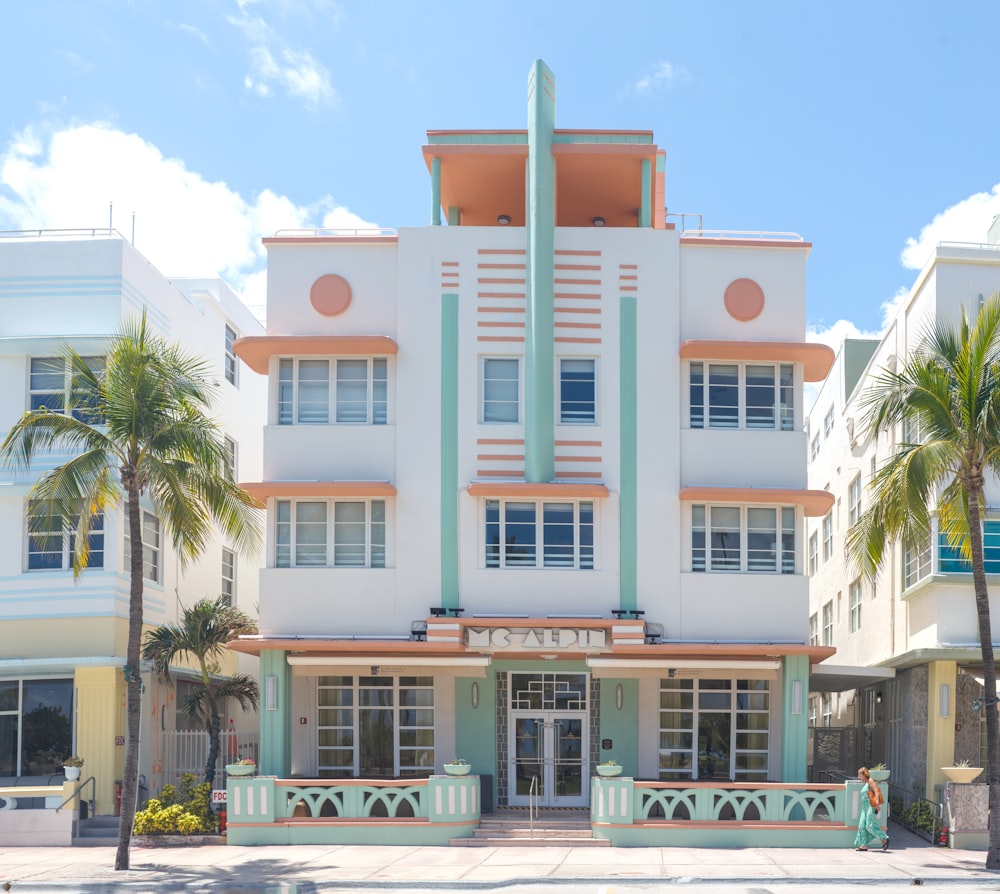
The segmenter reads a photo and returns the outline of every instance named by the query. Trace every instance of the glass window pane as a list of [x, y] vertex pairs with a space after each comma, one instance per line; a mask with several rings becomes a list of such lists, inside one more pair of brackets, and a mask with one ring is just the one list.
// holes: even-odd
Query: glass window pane
[[692, 429], [699, 429], [704, 428], [704, 378], [703, 363], [693, 361], [690, 365], [690, 393], [689, 397], [690, 403], [690, 411], [689, 424]]
[[534, 566], [536, 562], [536, 536], [535, 525], [536, 507], [534, 503], [508, 502], [504, 504], [504, 562], [507, 567], [517, 567]]
[[739, 423], [739, 367], [734, 364], [710, 364], [708, 393], [709, 403], [709, 427], [733, 429], [737, 428]]
[[483, 422], [516, 423], [519, 419], [518, 407], [519, 399], [519, 361], [515, 359], [504, 359], [488, 358], [483, 361]]
[[366, 559], [365, 525], [366, 506], [365, 502], [346, 502], [338, 501], [334, 507], [334, 566], [364, 567]]
[[589, 423], [595, 421], [595, 361], [591, 359], [561, 359], [560, 364], [560, 422], [565, 423]]
[[775, 429], [775, 368], [770, 366], [746, 365], [746, 428], [751, 429]]
[[327, 525], [326, 520], [327, 504], [323, 502], [298, 502], [295, 506], [296, 523], [295, 528], [295, 564], [301, 566], [324, 566], [327, 561]]
[[298, 364], [299, 375], [298, 390], [298, 405], [297, 422], [305, 424], [323, 424], [329, 422], [329, 360], [300, 360]]
[[543, 564], [547, 567], [575, 567], [574, 547], [574, 505], [570, 503], [544, 503], [543, 508]]
[[337, 360], [336, 411], [336, 421], [342, 423], [366, 423], [368, 419], [368, 360]]
[[372, 358], [372, 424], [387, 424], [387, 358]]
[[738, 507], [710, 507], [711, 535], [711, 570], [716, 571], [739, 571], [741, 563], [740, 511]]
[[777, 568], [777, 509], [751, 507], [747, 509], [747, 550], [748, 572], [775, 572]]
[[21, 745], [22, 760], [20, 775], [47, 775], [61, 772], [64, 757], [73, 753], [72, 723], [73, 681], [68, 679], [27, 680], [22, 683], [23, 691]]

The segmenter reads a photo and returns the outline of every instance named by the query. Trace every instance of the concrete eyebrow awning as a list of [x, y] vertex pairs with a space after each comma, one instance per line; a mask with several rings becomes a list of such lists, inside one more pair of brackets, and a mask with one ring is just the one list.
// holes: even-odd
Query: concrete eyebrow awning
[[841, 692], [887, 681], [895, 678], [895, 669], [875, 667], [829, 665], [821, 663], [812, 665], [810, 669], [809, 690], [813, 692]]

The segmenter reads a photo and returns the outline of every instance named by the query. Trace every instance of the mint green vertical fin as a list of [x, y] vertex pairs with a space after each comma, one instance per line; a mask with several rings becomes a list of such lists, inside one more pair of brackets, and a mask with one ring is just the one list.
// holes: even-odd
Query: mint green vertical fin
[[443, 294], [441, 308], [441, 365], [440, 504], [441, 606], [447, 608], [459, 606], [458, 557], [458, 350], [459, 335], [457, 294]]
[[554, 284], [555, 166], [552, 148], [556, 103], [554, 74], [542, 61], [538, 59], [530, 72], [528, 92], [528, 133], [527, 278], [527, 297], [525, 365], [525, 479], [530, 482], [549, 482], [555, 479], [554, 409]]
[[782, 782], [807, 782], [808, 711], [807, 706], [809, 683], [809, 658], [805, 655], [786, 655], [783, 660], [782, 677], [782, 702], [783, 708], [782, 731]]
[[648, 229], [651, 225], [651, 202], [652, 180], [652, 168], [650, 159], [646, 158], [641, 161], [641, 203], [639, 217], [639, 227]]
[[449, 206], [447, 214], [448, 226], [461, 226], [461, 209], [455, 206]]
[[441, 159], [438, 157], [433, 157], [431, 163], [432, 199], [432, 225], [436, 226], [440, 226], [442, 222], [441, 207]]
[[[290, 741], [291, 719], [291, 682], [290, 671], [284, 651], [266, 650], [260, 654], [261, 702], [259, 711], [260, 727], [260, 774], [270, 776], [287, 777], [291, 772], [291, 752]], [[274, 693], [273, 709], [269, 707], [270, 689], [273, 685]], [[269, 680], [273, 677], [275, 682]]]
[[637, 361], [637, 299], [633, 296], [622, 296], [620, 304], [620, 553], [620, 608], [628, 610], [637, 608]]

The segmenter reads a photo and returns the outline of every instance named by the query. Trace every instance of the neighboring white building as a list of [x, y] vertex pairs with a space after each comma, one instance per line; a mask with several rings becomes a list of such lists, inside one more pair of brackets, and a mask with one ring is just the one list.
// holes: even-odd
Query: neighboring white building
[[[74, 582], [69, 537], [57, 536], [58, 547], [27, 537], [27, 495], [38, 474], [68, 457], [56, 454], [25, 473], [0, 466], [0, 528], [7, 533], [0, 543], [0, 777], [61, 775], [63, 758], [73, 752], [85, 758], [84, 776], [96, 776], [98, 813], [112, 813], [124, 752], [124, 656], [127, 636], [129, 587], [122, 513], [109, 514], [93, 538], [90, 567]], [[69, 385], [60, 349], [67, 343], [84, 356], [100, 357], [125, 318], [137, 319], [145, 309], [154, 331], [213, 364], [220, 385], [215, 410], [231, 442], [238, 476], [261, 474], [260, 432], [267, 382], [240, 362], [231, 349], [236, 338], [257, 335], [263, 328], [226, 285], [215, 279], [167, 280], [114, 231], [39, 231], [0, 234], [0, 378], [6, 385], [0, 397], [0, 439], [28, 408], [59, 406]], [[235, 604], [252, 615], [256, 613], [259, 567], [216, 538], [200, 559], [183, 570], [171, 545], [151, 511], [144, 519], [149, 576], [145, 583], [144, 616], [148, 626], [177, 621], [180, 606], [230, 591]], [[150, 790], [157, 790], [178, 758], [169, 752], [165, 733], [188, 725], [179, 706], [185, 684], [173, 690], [145, 673], [141, 769]], [[235, 716], [232, 728], [252, 729], [256, 720]]]
[[822, 380], [833, 362], [832, 350], [805, 342], [805, 270], [810, 244], [791, 234], [680, 232], [666, 221], [663, 154], [648, 131], [557, 130], [552, 73], [539, 62], [531, 75], [528, 131], [430, 131], [423, 152], [431, 178], [433, 226], [379, 232], [295, 231], [268, 237], [267, 335], [239, 339], [236, 354], [270, 380], [262, 478], [243, 485], [268, 505], [267, 557], [261, 576], [261, 636], [235, 646], [262, 659], [261, 768], [280, 777], [425, 777], [459, 754], [494, 781], [497, 805], [524, 805], [534, 776], [545, 806], [586, 806], [593, 765], [615, 756], [629, 775], [656, 779], [805, 780], [809, 664], [833, 653], [808, 644], [808, 589], [803, 542], [807, 516], [825, 515], [833, 497], [807, 484], [802, 382]]
[[[971, 578], [935, 530], [930, 544], [919, 554], [904, 553], [894, 544], [874, 586], [853, 571], [845, 553], [845, 535], [869, 500], [868, 488], [875, 471], [899, 443], [919, 435], [898, 431], [875, 442], [866, 432], [859, 400], [874, 375], [902, 364], [928, 327], [939, 320], [957, 324], [963, 309], [974, 318], [983, 297], [1000, 289], [1000, 244], [984, 244], [942, 243], [924, 267], [881, 340], [846, 340], [832, 369], [809, 415], [809, 486], [831, 491], [837, 502], [828, 515], [808, 520], [807, 560], [811, 574], [809, 627], [815, 643], [836, 646], [837, 654], [814, 673], [810, 710], [812, 725], [845, 730], [825, 735], [828, 744], [813, 755], [814, 772], [836, 768], [852, 774], [858, 765], [884, 762], [892, 769], [892, 783], [932, 798], [945, 779], [940, 769], [962, 759], [982, 767], [985, 723], [978, 707], [982, 695], [980, 646]], [[995, 641], [1000, 633], [1000, 564], [993, 555], [1000, 541], [1000, 488], [989, 480], [986, 491], [986, 537]], [[869, 667], [854, 677], [839, 665]], [[829, 744], [840, 737], [839, 750]]]

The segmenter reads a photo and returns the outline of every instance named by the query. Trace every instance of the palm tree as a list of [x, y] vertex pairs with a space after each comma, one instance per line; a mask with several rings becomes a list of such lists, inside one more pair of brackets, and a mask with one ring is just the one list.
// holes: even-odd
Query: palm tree
[[125, 322], [112, 340], [103, 364], [93, 366], [69, 347], [62, 352], [72, 368], [69, 413], [42, 408], [24, 413], [0, 446], [0, 461], [27, 471], [34, 457], [56, 448], [74, 453], [73, 458], [38, 477], [28, 499], [74, 532], [74, 576], [87, 566], [91, 528], [98, 516], [124, 502], [130, 549], [130, 592], [125, 674], [126, 688], [126, 743], [116, 869], [127, 869], [137, 790], [141, 684], [139, 675], [143, 609], [143, 559], [140, 498], [148, 498], [185, 565], [204, 550], [216, 524], [240, 551], [254, 553], [260, 541], [260, 519], [251, 497], [234, 484], [221, 431], [208, 414], [214, 387], [210, 366], [150, 332], [144, 313], [141, 320]]
[[202, 725], [209, 735], [209, 747], [205, 768], [205, 782], [212, 783], [220, 750], [221, 724], [219, 704], [226, 699], [233, 699], [245, 710], [256, 710], [259, 694], [257, 682], [248, 675], [238, 674], [220, 678], [218, 674], [227, 641], [240, 634], [257, 634], [258, 628], [253, 619], [228, 603], [228, 597], [221, 596], [215, 600], [201, 599], [193, 607], [184, 609], [179, 625], [163, 625], [146, 633], [142, 656], [152, 662], [154, 671], [170, 684], [170, 666], [178, 657], [197, 660], [201, 679], [181, 706], [190, 719]]
[[[899, 425], [910, 443], [901, 443], [877, 472], [871, 486], [871, 503], [848, 535], [848, 552], [857, 567], [873, 580], [886, 557], [888, 544], [898, 539], [906, 549], [923, 550], [930, 543], [932, 513], [937, 513], [941, 530], [971, 565], [987, 702], [987, 733], [989, 801], [992, 818], [986, 868], [1000, 869], [1000, 726], [996, 704], [996, 673], [984, 557], [982, 515], [985, 476], [1000, 474], [1000, 295], [994, 294], [984, 303], [971, 327], [964, 310], [959, 327], [940, 323], [925, 334], [919, 346], [898, 372], [882, 370], [861, 399], [869, 432], [890, 434]], [[920, 432], [916, 438], [905, 433]]]

